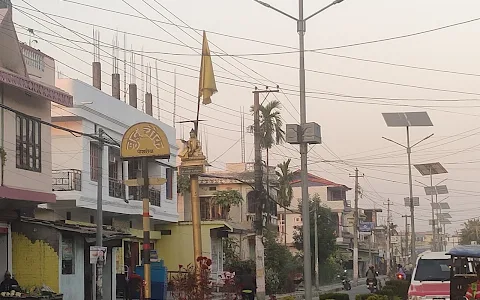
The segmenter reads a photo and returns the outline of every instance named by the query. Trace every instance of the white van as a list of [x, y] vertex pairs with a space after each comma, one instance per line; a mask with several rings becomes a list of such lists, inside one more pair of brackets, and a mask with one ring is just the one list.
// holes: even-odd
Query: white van
[[450, 256], [446, 256], [446, 252], [435, 252], [427, 251], [421, 254], [420, 254], [417, 260], [415, 268], [412, 274], [411, 283], [408, 294], [408, 300], [450, 300]]

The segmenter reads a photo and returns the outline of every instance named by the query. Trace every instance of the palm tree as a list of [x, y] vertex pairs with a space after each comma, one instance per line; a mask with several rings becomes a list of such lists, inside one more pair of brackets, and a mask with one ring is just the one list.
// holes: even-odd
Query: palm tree
[[[267, 166], [269, 162], [269, 150], [275, 145], [282, 144], [285, 140], [285, 132], [283, 128], [283, 121], [281, 117], [281, 104], [279, 100], [274, 100], [264, 105], [260, 105], [259, 109], [260, 115], [260, 130], [261, 136], [260, 145], [262, 149], [266, 149], [267, 155]], [[251, 110], [252, 114], [254, 110], [252, 105]]]
[[278, 178], [279, 189], [278, 196], [279, 202], [284, 208], [284, 242], [286, 245], [286, 227], [287, 229], [286, 220], [286, 215], [287, 207], [289, 207], [293, 198], [293, 189], [291, 185], [293, 178], [293, 173], [290, 171], [289, 166], [291, 159], [289, 159], [278, 165], [277, 166], [280, 171], [275, 171]]
[[[262, 149], [266, 149], [266, 160], [267, 172], [266, 176], [267, 190], [267, 197], [269, 197], [269, 150], [275, 145], [279, 145], [285, 141], [285, 132], [282, 127], [283, 127], [283, 123], [280, 112], [281, 108], [281, 104], [279, 100], [274, 100], [269, 102], [265, 105], [261, 104], [259, 108], [260, 118], [260, 134], [261, 136], [260, 145]], [[252, 105], [251, 112], [254, 113], [254, 108]]]

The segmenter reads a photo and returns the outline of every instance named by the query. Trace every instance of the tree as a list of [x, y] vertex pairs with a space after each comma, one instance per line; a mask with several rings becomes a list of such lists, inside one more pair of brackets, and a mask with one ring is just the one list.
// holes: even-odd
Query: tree
[[243, 200], [243, 198], [240, 192], [236, 190], [225, 190], [221, 191], [215, 191], [215, 192], [213, 196], [213, 202], [218, 205], [222, 207], [226, 212], [228, 217], [228, 215], [232, 206], [237, 206], [241, 204]]
[[464, 228], [461, 229], [460, 238], [460, 244], [465, 245], [470, 245], [472, 241], [477, 241], [475, 242], [480, 243], [480, 219], [470, 219], [472, 220], [468, 220], [463, 224]]
[[189, 176], [185, 175], [180, 175], [180, 173], [177, 177], [177, 194], [181, 194], [183, 195], [190, 192], [190, 180]]
[[302, 263], [300, 260], [293, 256], [289, 249], [284, 245], [277, 242], [277, 238], [276, 233], [267, 230], [264, 235], [265, 257], [266, 286], [267, 294], [275, 294], [280, 292], [285, 293], [292, 292], [296, 289], [293, 281], [295, 274], [302, 271]]
[[[261, 136], [260, 145], [262, 149], [266, 149], [267, 159], [267, 166], [269, 163], [269, 149], [276, 145], [282, 144], [285, 140], [285, 132], [282, 127], [283, 127], [283, 122], [281, 116], [281, 104], [279, 100], [274, 100], [264, 105], [260, 105], [259, 111], [260, 113], [260, 130]], [[254, 110], [252, 105], [251, 110], [252, 114]]]
[[[322, 266], [327, 260], [336, 250], [336, 237], [335, 232], [338, 225], [336, 221], [331, 218], [332, 214], [330, 209], [326, 207], [321, 206], [317, 208], [317, 217], [318, 219], [317, 226], [319, 245], [319, 255], [318, 260], [319, 266]], [[317, 193], [310, 200], [310, 230], [311, 250], [311, 254], [315, 253], [314, 245], [313, 241], [314, 241], [314, 207], [315, 203], [321, 201]], [[307, 224], [303, 224], [302, 226], [296, 226], [295, 229], [293, 238], [295, 247], [299, 250], [303, 250], [303, 226]], [[312, 259], [312, 271], [314, 268], [314, 259]], [[299, 209], [302, 212], [302, 205], [300, 202]]]
[[289, 159], [282, 163], [277, 165], [280, 171], [275, 171], [278, 178], [279, 189], [278, 194], [278, 198], [280, 205], [284, 207], [284, 242], [286, 245], [286, 232], [287, 224], [286, 215], [287, 207], [289, 207], [293, 198], [293, 189], [291, 185], [293, 178], [293, 173], [290, 171], [289, 166], [291, 159]]

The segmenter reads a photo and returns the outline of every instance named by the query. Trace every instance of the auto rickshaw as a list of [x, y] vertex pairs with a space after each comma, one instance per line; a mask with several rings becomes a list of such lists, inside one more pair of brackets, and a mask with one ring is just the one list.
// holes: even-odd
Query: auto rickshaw
[[460, 245], [451, 249], [447, 254], [451, 256], [450, 271], [450, 300], [464, 300], [469, 285], [477, 280], [477, 275], [475, 271], [476, 264], [480, 264], [480, 245]]

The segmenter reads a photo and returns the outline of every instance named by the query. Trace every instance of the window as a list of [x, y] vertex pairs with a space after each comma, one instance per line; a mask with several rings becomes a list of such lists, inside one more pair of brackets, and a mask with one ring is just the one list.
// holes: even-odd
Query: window
[[66, 214], [66, 218], [67, 220], [71, 220], [71, 212], [67, 211]]
[[166, 198], [171, 200], [172, 198], [173, 200], [173, 169], [171, 168], [167, 168], [166, 171], [166, 177], [167, 181], [166, 186]]
[[346, 199], [346, 192], [342, 190], [334, 189], [331, 192], [331, 201], [341, 201]]
[[257, 202], [256, 195], [254, 191], [250, 191], [247, 195], [247, 205], [248, 213], [252, 214], [257, 212]]
[[94, 142], [90, 142], [90, 176], [92, 181], [98, 181], [98, 169], [99, 167], [98, 160], [100, 152], [99, 146], [98, 144]]
[[114, 179], [119, 179], [119, 161], [121, 164], [120, 157], [120, 152], [119, 148], [109, 147], [109, 178]]
[[450, 266], [449, 268], [450, 259], [420, 259], [417, 264], [414, 280], [419, 281], [444, 281], [449, 280], [450, 276]]
[[16, 164], [17, 168], [37, 172], [41, 172], [41, 128], [39, 120], [21, 115], [16, 115]]
[[74, 239], [70, 237], [62, 237], [62, 274], [68, 275], [73, 274], [75, 274], [75, 266], [74, 259], [75, 261], [74, 243]]

